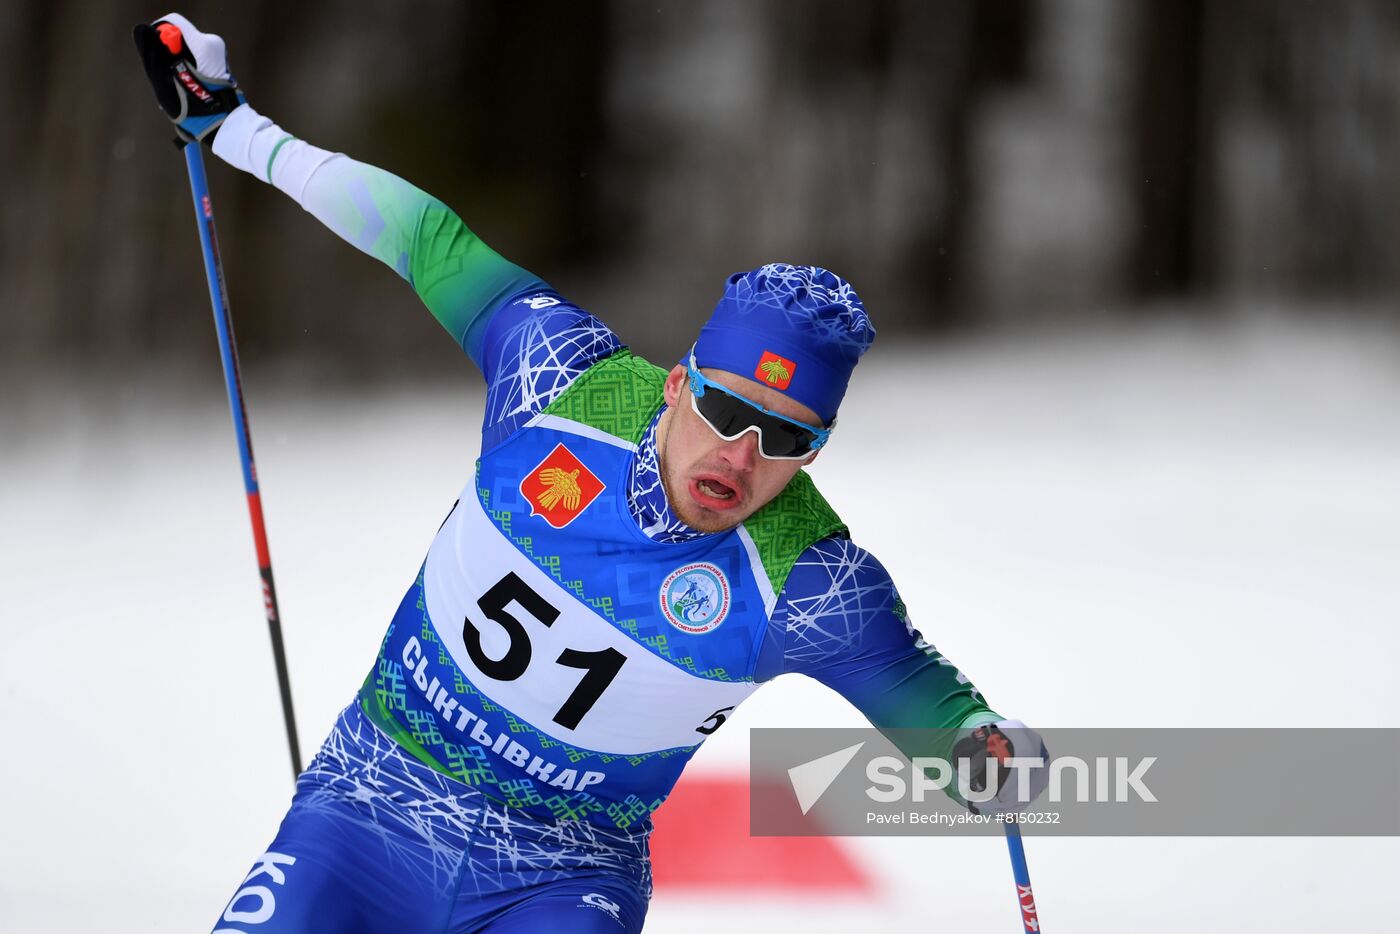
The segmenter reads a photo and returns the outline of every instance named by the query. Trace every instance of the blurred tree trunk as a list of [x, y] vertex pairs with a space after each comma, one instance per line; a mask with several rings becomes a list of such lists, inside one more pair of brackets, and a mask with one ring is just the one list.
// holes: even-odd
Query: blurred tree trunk
[[[647, 352], [669, 352], [705, 317], [727, 274], [773, 260], [821, 263], [851, 278], [884, 328], [965, 327], [1126, 311], [1165, 296], [1393, 300], [1400, 285], [1400, 81], [1400, 4], [1381, 0], [999, 1], [706, 0], [702, 3], [424, 0], [408, 8], [329, 0], [290, 6], [252, 0], [237, 7], [192, 0], [187, 15], [228, 39], [233, 67], [257, 108], [310, 142], [385, 167], [443, 198], [488, 242], [598, 312]], [[154, 12], [135, 0], [13, 0], [0, 23], [0, 96], [7, 110], [0, 146], [0, 354], [32, 366], [64, 353], [136, 366], [147, 351], [213, 363], [202, 273], [183, 168], [131, 48], [130, 26]], [[461, 358], [395, 275], [334, 239], [281, 194], [209, 160], [233, 305], [246, 358], [321, 356], [355, 372], [459, 365]]]
[[1132, 293], [1144, 299], [1175, 296], [1204, 285], [1205, 270], [1200, 266], [1209, 254], [1196, 240], [1209, 235], [1209, 225], [1198, 223], [1199, 213], [1211, 207], [1201, 194], [1202, 179], [1210, 176], [1209, 165], [1202, 162], [1211, 154], [1204, 137], [1203, 36], [1206, 0], [1147, 0], [1137, 27], [1133, 107], [1128, 131], [1133, 149], [1134, 171], [1131, 182], [1137, 225], [1130, 272]]
[[1400, 81], [1396, 80], [1396, 62], [1400, 60], [1400, 4], [1362, 0], [1279, 4], [1264, 0], [1239, 0], [1230, 4], [1207, 4], [1207, 79], [1218, 102], [1215, 148], [1218, 202], [1203, 207], [1203, 221], [1219, 232], [1216, 253], [1221, 286], [1234, 296], [1310, 295], [1394, 300], [1400, 285], [1400, 173]]

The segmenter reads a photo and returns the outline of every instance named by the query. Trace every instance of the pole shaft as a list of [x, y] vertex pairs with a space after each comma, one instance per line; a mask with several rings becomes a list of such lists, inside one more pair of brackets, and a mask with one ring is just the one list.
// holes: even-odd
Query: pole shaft
[[271, 639], [294, 778], [299, 773], [301, 760], [279, 613], [243, 393], [235, 339], [214, 223], [214, 217], [200, 144], [196, 142], [183, 146], [190, 181], [231, 414], [238, 446], [263, 593], [264, 607]]
[[1004, 826], [1017, 892], [1017, 896], [1023, 927], [1025, 934], [1040, 934], [1041, 929], [1029, 876], [1023, 844], [1018, 825], [1013, 822], [1007, 822]]

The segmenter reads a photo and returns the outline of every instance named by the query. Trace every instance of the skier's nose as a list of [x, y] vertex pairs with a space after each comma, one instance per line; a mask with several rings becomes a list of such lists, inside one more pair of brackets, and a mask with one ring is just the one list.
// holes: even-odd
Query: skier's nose
[[756, 432], [747, 431], [738, 438], [724, 443], [721, 449], [721, 455], [728, 464], [737, 471], [748, 471], [752, 470], [759, 456], [758, 450], [759, 438]]

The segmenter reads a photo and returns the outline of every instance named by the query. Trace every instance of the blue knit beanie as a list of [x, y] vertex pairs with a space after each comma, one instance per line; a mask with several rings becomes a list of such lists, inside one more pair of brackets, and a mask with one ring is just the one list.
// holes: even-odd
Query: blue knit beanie
[[749, 272], [732, 274], [709, 321], [704, 325], [694, 348], [697, 366], [724, 370], [755, 380], [780, 391], [815, 411], [828, 426], [833, 421], [855, 365], [874, 340], [875, 330], [851, 284], [821, 267], [774, 263]]

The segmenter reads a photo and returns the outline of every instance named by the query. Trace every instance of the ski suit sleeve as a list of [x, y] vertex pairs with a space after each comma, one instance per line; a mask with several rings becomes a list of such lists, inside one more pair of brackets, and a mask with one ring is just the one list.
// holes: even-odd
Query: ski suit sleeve
[[216, 137], [212, 151], [225, 162], [276, 186], [348, 243], [382, 261], [409, 282], [437, 320], [480, 367], [486, 354], [485, 334], [493, 316], [521, 293], [549, 291], [544, 281], [503, 258], [478, 238], [447, 205], [393, 174], [296, 139], [244, 103], [228, 116]]
[[808, 548], [795, 564], [780, 595], [754, 673], [759, 682], [790, 671], [805, 674], [832, 688], [853, 704], [882, 732], [919, 728], [947, 730], [930, 746], [909, 747], [909, 737], [894, 733], [890, 737], [908, 754], [949, 756], [955, 729], [995, 722], [1003, 718], [988, 707], [974, 685], [915, 630], [888, 572], [873, 556], [846, 538], [827, 538]]

